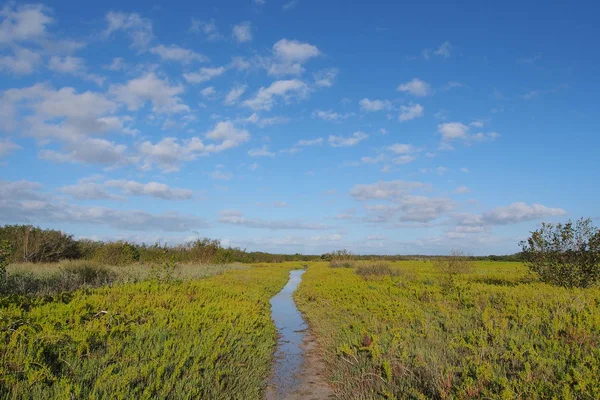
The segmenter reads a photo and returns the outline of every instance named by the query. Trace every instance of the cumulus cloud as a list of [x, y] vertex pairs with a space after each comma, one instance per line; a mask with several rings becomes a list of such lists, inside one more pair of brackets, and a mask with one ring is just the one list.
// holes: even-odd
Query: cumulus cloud
[[132, 13], [116, 12], [110, 11], [105, 16], [107, 24], [108, 25], [103, 34], [107, 37], [111, 36], [114, 32], [123, 31], [129, 36], [132, 42], [132, 47], [143, 49], [148, 47], [154, 36], [153, 32], [152, 23], [150, 20], [142, 17], [136, 13]]
[[0, 71], [7, 71], [16, 75], [27, 75], [33, 73], [36, 68], [41, 62], [41, 55], [38, 53], [25, 48], [15, 47], [12, 55], [8, 55], [0, 56]]
[[275, 76], [290, 75], [300, 75], [305, 71], [303, 64], [312, 58], [319, 56], [321, 52], [316, 46], [295, 40], [289, 40], [284, 38], [280, 40], [273, 45], [273, 58], [272, 62], [268, 64], [268, 73]]
[[234, 26], [232, 31], [232, 35], [235, 40], [240, 43], [248, 42], [252, 40], [252, 30], [250, 22], [243, 22]]
[[179, 62], [183, 64], [188, 64], [195, 61], [198, 62], [204, 62], [208, 61], [208, 57], [188, 49], [183, 48], [176, 45], [164, 46], [166, 45], [159, 45], [150, 49], [150, 53], [157, 55], [164, 61], [172, 61]]
[[369, 137], [365, 132], [358, 131], [347, 137], [340, 136], [330, 135], [328, 139], [329, 144], [333, 147], [344, 147], [353, 146], [367, 139]]
[[470, 144], [475, 142], [492, 141], [499, 137], [499, 134], [495, 132], [480, 132], [472, 134], [470, 132], [471, 128], [474, 127], [480, 128], [484, 125], [481, 121], [476, 121], [468, 125], [458, 122], [452, 122], [439, 124], [437, 128], [438, 132], [442, 137], [442, 141], [447, 145], [441, 148], [450, 148], [449, 143], [453, 141], [461, 141], [466, 144]]
[[223, 35], [220, 34], [218, 29], [214, 20], [206, 21], [196, 20], [198, 19], [192, 19], [189, 31], [195, 33], [203, 33], [207, 39], [207, 40], [214, 41], [221, 39], [223, 39]]
[[333, 86], [333, 84], [339, 72], [339, 68], [328, 68], [317, 72], [313, 74], [314, 82], [316, 86], [321, 87], [329, 87]]
[[189, 112], [190, 108], [182, 100], [180, 96], [185, 90], [182, 85], [171, 85], [167, 79], [160, 79], [153, 71], [141, 76], [141, 77], [133, 79], [122, 85], [112, 85], [109, 90], [119, 102], [123, 103], [132, 111], [136, 111], [142, 107], [147, 101], [151, 102], [153, 111], [159, 113], [176, 113]]
[[105, 226], [125, 231], [150, 230], [155, 230], [173, 232], [184, 232], [209, 226], [204, 220], [193, 215], [187, 215], [172, 211], [156, 214], [140, 210], [113, 209], [105, 207], [85, 207], [58, 201], [42, 191], [39, 183], [24, 181], [16, 182], [0, 182], [3, 188], [0, 192], [0, 219], [7, 222], [36, 224], [42, 222], [77, 223]]
[[13, 142], [9, 139], [0, 139], [0, 158], [10, 153], [15, 150], [20, 149], [21, 147]]
[[388, 110], [392, 108], [392, 103], [388, 100], [371, 100], [367, 98], [363, 98], [359, 103], [361, 110], [367, 112], [372, 112], [384, 110]]
[[535, 204], [529, 205], [523, 202], [517, 202], [504, 207], [498, 207], [488, 212], [483, 213], [482, 218], [484, 223], [495, 225], [502, 225], [544, 218], [546, 217], [566, 215], [566, 210], [559, 208], [552, 208], [539, 204]]
[[55, 21], [50, 15], [50, 11], [46, 6], [39, 4], [19, 5], [15, 5], [15, 3], [9, 2], [0, 10], [0, 17], [2, 17], [2, 22], [0, 25], [0, 43], [9, 43], [38, 40], [47, 35], [47, 27]]
[[395, 180], [393, 181], [381, 181], [371, 184], [358, 184], [353, 187], [350, 192], [350, 195], [356, 199], [362, 201], [367, 200], [380, 199], [396, 200], [405, 196], [415, 190], [420, 189], [428, 189], [430, 186], [424, 183], [399, 180]]
[[248, 151], [248, 155], [252, 157], [274, 157], [275, 155], [276, 154], [268, 150], [268, 146], [264, 145], [260, 148], [258, 148], [252, 149]]
[[431, 92], [431, 87], [427, 82], [423, 81], [418, 78], [415, 78], [410, 81], [399, 85], [396, 89], [401, 92], [405, 92], [411, 94], [415, 96], [421, 97], [429, 95]]
[[240, 210], [221, 210], [218, 222], [228, 224], [242, 226], [249, 228], [277, 230], [324, 230], [331, 229], [331, 227], [320, 223], [309, 223], [301, 221], [291, 220], [266, 220], [258, 218], [247, 218]]
[[241, 86], [238, 86], [234, 87], [229, 91], [225, 97], [224, 102], [224, 104], [230, 106], [236, 104], [241, 96], [243, 95], [247, 88], [246, 84]]
[[49, 69], [55, 72], [65, 74], [70, 74], [93, 82], [100, 86], [103, 85], [105, 78], [98, 75], [87, 72], [87, 68], [85, 60], [83, 58], [70, 56], [52, 56], [49, 61], [48, 66]]
[[246, 107], [256, 110], [270, 110], [276, 103], [278, 98], [280, 98], [287, 102], [294, 98], [301, 99], [306, 97], [309, 91], [307, 85], [303, 82], [296, 79], [290, 80], [279, 80], [274, 82], [269, 86], [260, 88], [254, 97], [244, 101], [242, 104]]
[[226, 67], [202, 67], [196, 72], [187, 73], [183, 74], [185, 80], [190, 83], [197, 84], [205, 82], [222, 75], [226, 71]]
[[354, 115], [353, 113], [346, 113], [342, 114], [335, 112], [331, 110], [316, 110], [313, 112], [313, 116], [315, 116], [321, 119], [329, 121], [336, 121], [346, 119]]
[[411, 103], [407, 106], [404, 105], [400, 106], [400, 113], [398, 117], [399, 121], [408, 121], [420, 117], [424, 116], [424, 108], [419, 104], [415, 104]]
[[191, 161], [211, 153], [216, 153], [237, 147], [251, 139], [248, 131], [244, 129], [238, 128], [230, 121], [221, 121], [216, 124], [213, 129], [209, 131], [205, 134], [205, 138], [217, 143], [205, 144], [203, 140], [198, 137], [194, 137], [184, 140], [172, 137], [165, 138], [155, 144], [149, 141], [146, 141], [140, 144], [138, 150], [143, 162], [143, 169], [150, 169], [154, 164], [165, 172], [173, 172], [179, 170], [184, 161]]

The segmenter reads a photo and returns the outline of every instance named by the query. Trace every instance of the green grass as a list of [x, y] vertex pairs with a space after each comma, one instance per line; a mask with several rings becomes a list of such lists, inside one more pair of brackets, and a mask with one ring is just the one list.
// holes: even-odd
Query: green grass
[[[41, 297], [4, 297], [0, 299], [0, 399], [60, 399], [79, 398], [102, 399], [206, 398], [257, 399], [261, 397], [271, 368], [271, 359], [275, 345], [276, 329], [271, 321], [269, 299], [283, 287], [288, 278], [289, 266], [257, 267], [249, 269], [230, 271], [205, 279], [160, 284], [154, 281], [131, 283]], [[195, 276], [196, 272], [190, 268], [189, 274]]]
[[391, 274], [384, 276], [361, 277], [352, 269], [330, 268], [324, 263], [313, 263], [305, 274], [295, 297], [301, 311], [307, 319], [325, 355], [330, 380], [340, 398], [349, 399], [391, 398], [396, 399], [467, 399], [471, 398], [516, 399], [576, 398], [581, 399], [600, 399], [600, 289], [566, 289], [539, 283], [518, 263], [477, 262], [472, 272], [449, 280], [426, 262], [393, 262]]

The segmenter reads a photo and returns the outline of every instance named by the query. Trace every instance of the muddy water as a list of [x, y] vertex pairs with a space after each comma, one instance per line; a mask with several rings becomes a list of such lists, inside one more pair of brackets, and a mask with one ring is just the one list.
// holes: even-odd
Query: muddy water
[[292, 270], [290, 274], [290, 279], [283, 289], [270, 300], [272, 312], [272, 318], [279, 332], [278, 344], [274, 359], [273, 372], [270, 380], [267, 398], [283, 399], [287, 397], [299, 387], [301, 383], [300, 373], [304, 359], [304, 352], [301, 346], [307, 326], [297, 308], [292, 296], [300, 282], [304, 270]]

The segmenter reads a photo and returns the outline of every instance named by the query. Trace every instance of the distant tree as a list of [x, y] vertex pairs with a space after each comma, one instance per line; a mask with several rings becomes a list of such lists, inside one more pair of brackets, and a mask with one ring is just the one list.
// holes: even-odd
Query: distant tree
[[600, 230], [593, 225], [591, 219], [581, 219], [575, 222], [569, 221], [563, 224], [542, 223], [541, 228], [531, 233], [531, 237], [520, 243], [525, 261], [531, 271], [538, 274], [542, 281], [559, 286], [570, 287], [588, 287], [598, 283], [600, 279]]

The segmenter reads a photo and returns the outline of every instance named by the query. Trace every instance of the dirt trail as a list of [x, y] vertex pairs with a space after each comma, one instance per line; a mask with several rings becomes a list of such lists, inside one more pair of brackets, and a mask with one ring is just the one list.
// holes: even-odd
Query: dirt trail
[[301, 280], [302, 270], [295, 270], [290, 273], [290, 279], [282, 291], [271, 299], [272, 317], [279, 332], [279, 338], [274, 360], [273, 370], [265, 396], [265, 400], [295, 399], [318, 400], [335, 398], [332, 388], [328, 385], [324, 371], [325, 367], [317, 348], [317, 343], [296, 307], [292, 295]]

